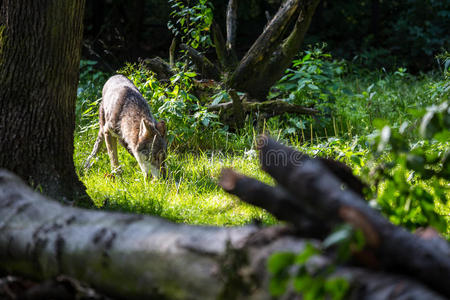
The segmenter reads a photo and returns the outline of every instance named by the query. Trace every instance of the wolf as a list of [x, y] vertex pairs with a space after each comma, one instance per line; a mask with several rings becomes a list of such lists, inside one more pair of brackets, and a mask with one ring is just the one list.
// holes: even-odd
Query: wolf
[[122, 75], [115, 75], [108, 79], [103, 88], [102, 93], [102, 100], [99, 107], [99, 123], [100, 127], [97, 139], [91, 153], [85, 163], [85, 170], [89, 169], [92, 165], [91, 161], [101, 149], [104, 141], [106, 146], [113, 172], [119, 168], [117, 150], [117, 140], [119, 140], [120, 144], [127, 149], [130, 154], [135, 157], [143, 173], [145, 178], [149, 177], [149, 172], [156, 177], [160, 177], [161, 173], [164, 178], [166, 174], [165, 161], [167, 151], [166, 132], [166, 126], [164, 121], [157, 122], [151, 113], [147, 102], [134, 84], [126, 77]]

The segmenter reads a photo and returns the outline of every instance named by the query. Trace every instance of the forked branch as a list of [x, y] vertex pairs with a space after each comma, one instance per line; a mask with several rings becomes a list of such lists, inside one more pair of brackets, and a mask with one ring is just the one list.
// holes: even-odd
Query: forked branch
[[[345, 222], [362, 231], [365, 237], [366, 243], [365, 252], [372, 254], [371, 267], [375, 266], [386, 270], [404, 274], [413, 277], [446, 296], [450, 297], [450, 286], [447, 281], [450, 276], [450, 247], [447, 242], [436, 236], [425, 240], [408, 232], [403, 228], [395, 226], [391, 223], [378, 212], [371, 208], [364, 199], [349, 186], [344, 189], [342, 179], [347, 177], [346, 172], [340, 173], [326, 165], [323, 160], [315, 159], [278, 143], [263, 135], [258, 142], [258, 148], [260, 152], [260, 162], [263, 170], [270, 174], [279, 184], [278, 188], [283, 189], [288, 199], [296, 199], [287, 201], [280, 198], [277, 194], [268, 192], [262, 183], [259, 184], [239, 175], [232, 175], [237, 180], [234, 184], [235, 189], [229, 189], [232, 193], [243, 195], [242, 200], [251, 199], [250, 201], [282, 217], [281, 210], [291, 211], [290, 215], [285, 213], [283, 219], [296, 225], [290, 216], [305, 211], [313, 212], [315, 218], [331, 227], [341, 222]], [[257, 201], [251, 195], [255, 194], [255, 190], [264, 190], [266, 194], [259, 193], [259, 197], [264, 198]], [[277, 204], [265, 198], [265, 195], [273, 197]], [[294, 201], [300, 204], [292, 205], [290, 201]], [[224, 177], [230, 176], [227, 170]], [[297, 210], [301, 212], [291, 212]]]

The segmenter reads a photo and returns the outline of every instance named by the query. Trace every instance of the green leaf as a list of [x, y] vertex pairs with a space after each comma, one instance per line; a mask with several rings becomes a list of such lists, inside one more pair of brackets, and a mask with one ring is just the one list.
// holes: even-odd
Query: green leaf
[[186, 75], [186, 76], [191, 78], [196, 76], [197, 74], [194, 72], [187, 72], [183, 74]]
[[425, 158], [421, 156], [412, 154], [408, 154], [407, 157], [407, 166], [409, 169], [414, 170], [418, 172], [423, 172], [425, 169]]
[[319, 87], [315, 86], [317, 85], [311, 84], [306, 85], [311, 89], [314, 90], [319, 90]]
[[289, 277], [285, 276], [279, 276], [277, 277], [272, 277], [269, 283], [269, 290], [272, 296], [278, 297], [279, 296], [283, 295], [286, 290], [288, 282], [289, 282]]
[[93, 110], [94, 106], [90, 106], [89, 108], [82, 113], [83, 115], [88, 113], [89, 112]]
[[272, 274], [277, 274], [281, 272], [294, 263], [295, 258], [295, 254], [290, 252], [279, 252], [271, 255], [268, 260], [267, 265], [268, 271]]
[[210, 119], [208, 118], [204, 118], [203, 120], [202, 118], [202, 122], [205, 127], [207, 127], [210, 123]]
[[332, 246], [337, 245], [343, 242], [344, 241], [349, 241], [352, 236], [353, 232], [353, 228], [349, 225], [345, 225], [340, 228], [331, 234], [324, 240], [322, 244], [324, 248], [328, 248]]
[[317, 248], [310, 243], [306, 243], [304, 250], [299, 254], [295, 257], [295, 263], [301, 265], [305, 263], [308, 259], [314, 255], [319, 254], [320, 252]]
[[350, 285], [346, 279], [342, 278], [333, 278], [325, 281], [324, 288], [326, 293], [330, 295], [333, 300], [338, 300], [345, 299], [345, 297], [350, 287]]

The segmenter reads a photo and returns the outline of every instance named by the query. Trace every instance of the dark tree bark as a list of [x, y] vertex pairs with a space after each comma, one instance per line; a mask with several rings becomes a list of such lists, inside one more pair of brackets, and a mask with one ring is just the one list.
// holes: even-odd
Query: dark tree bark
[[154, 72], [155, 73], [158, 80], [165, 81], [169, 80], [171, 77], [175, 75], [175, 72], [171, 69], [170, 65], [161, 58], [159, 57], [154, 57], [156, 58], [149, 59], [145, 59], [143, 62], [146, 68]]
[[79, 71], [80, 49], [83, 26], [83, 14], [85, 1], [80, 0], [64, 1], [51, 1], [5, 0], [1, 2], [0, 15], [0, 24], [4, 29], [0, 38], [0, 153], [0, 167], [8, 169], [18, 174], [31, 185], [58, 199], [74, 199], [86, 196], [84, 187], [76, 176], [73, 160], [73, 134], [75, 126], [75, 105]]
[[227, 50], [226, 43], [225, 39], [222, 33], [220, 26], [213, 20], [211, 27], [211, 33], [216, 55], [226, 78], [229, 75], [227, 74], [232, 72], [238, 63], [238, 60], [236, 55], [234, 49]]
[[176, 53], [176, 49], [178, 44], [178, 41], [176, 37], [175, 36], [172, 40], [169, 50], [169, 62], [170, 68], [174, 68], [175, 66]]
[[[237, 26], [237, 16], [238, 0], [229, 0], [226, 13], [226, 40], [218, 23], [213, 21], [211, 25], [211, 36], [220, 68], [214, 66], [193, 49], [188, 49], [184, 46], [197, 66], [200, 73], [206, 77], [215, 79], [222, 78], [226, 88], [246, 93], [259, 101], [264, 101], [270, 89], [283, 75], [285, 70], [290, 64], [294, 56], [298, 54], [316, 8], [320, 0], [284, 0], [277, 12], [265, 27], [260, 35], [240, 61], [238, 60], [235, 49]], [[216, 74], [220, 71], [222, 76]]]
[[[320, 0], [286, 0], [267, 26], [264, 31], [248, 51], [231, 76], [227, 83], [231, 88], [249, 93], [253, 97], [257, 99], [265, 99], [270, 87], [278, 81], [282, 76], [294, 57], [299, 51], [315, 10]], [[283, 40], [283, 36], [291, 20], [296, 20], [294, 27], [287, 37]]]
[[[242, 110], [244, 115], [249, 113], [256, 112], [262, 113], [269, 117], [286, 113], [313, 115], [319, 113], [316, 109], [289, 103], [283, 100], [271, 100], [260, 102], [240, 101], [239, 97], [237, 94], [231, 99], [233, 101], [209, 106], [207, 111], [214, 111], [218, 112], [222, 121], [228, 123], [236, 121], [236, 117], [242, 120], [243, 118], [240, 112]], [[236, 115], [236, 107], [237, 105], [238, 115]], [[236, 105], [235, 100], [239, 101]]]
[[228, 94], [229, 94], [232, 100], [233, 110], [233, 114], [236, 128], [241, 128], [244, 126], [244, 122], [245, 114], [243, 107], [242, 102], [239, 96], [236, 92], [235, 90], [228, 90]]

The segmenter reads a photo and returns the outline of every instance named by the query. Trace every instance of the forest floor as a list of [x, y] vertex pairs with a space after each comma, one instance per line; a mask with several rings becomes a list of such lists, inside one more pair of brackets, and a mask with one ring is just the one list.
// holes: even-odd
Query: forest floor
[[[237, 132], [224, 132], [223, 125], [216, 122], [214, 127], [203, 122], [204, 129], [198, 129], [187, 139], [189, 146], [183, 146], [169, 120], [169, 136], [172, 135], [167, 158], [169, 178], [145, 180], [135, 160], [126, 150], [119, 146], [119, 161], [124, 173], [114, 178], [106, 176], [111, 172], [108, 155], [104, 152], [99, 154], [93, 167], [86, 173], [82, 170], [83, 163], [91, 151], [97, 135], [97, 105], [102, 86], [100, 82], [106, 78], [105, 74], [97, 75], [98, 80], [81, 80], [77, 112], [78, 127], [75, 136], [75, 151], [74, 158], [77, 170], [90, 196], [98, 208], [156, 215], [178, 222], [211, 225], [240, 225], [254, 222], [273, 225], [279, 221], [263, 210], [243, 203], [217, 186], [218, 177], [222, 167], [231, 167], [242, 173], [259, 179], [269, 184], [273, 183], [270, 177], [260, 170], [255, 142], [259, 133], [265, 132], [285, 143], [311, 155], [331, 157], [349, 164], [357, 175], [367, 178], [374, 163], [373, 137], [377, 135], [377, 119], [384, 118], [386, 123], [398, 129], [404, 121], [414, 123], [414, 114], [410, 109], [419, 110], [433, 104], [438, 104], [449, 97], [436, 90], [436, 86], [449, 83], [441, 75], [431, 74], [410, 75], [401, 70], [396, 73], [377, 72], [361, 74], [366, 79], [357, 79], [355, 74], [340, 77], [338, 84], [342, 87], [336, 95], [333, 116], [327, 115], [326, 120], [313, 120], [309, 117], [283, 116], [270, 119], [262, 125], [256, 125], [250, 118], [243, 129]], [[448, 222], [450, 214], [449, 193], [448, 188], [434, 209]], [[148, 81], [141, 86], [135, 77], [136, 84], [147, 98], [156, 94], [145, 91]], [[86, 91], [91, 93], [89, 102], [96, 104], [86, 111]], [[439, 143], [436, 151], [448, 150], [448, 143]], [[151, 108], [157, 114], [163, 114], [160, 106]], [[219, 131], [222, 135], [217, 140], [211, 141]], [[329, 85], [337, 83], [335, 78]], [[450, 227], [444, 233], [450, 234]], [[383, 193], [383, 188], [377, 192]], [[320, 127], [321, 122], [326, 124]]]

